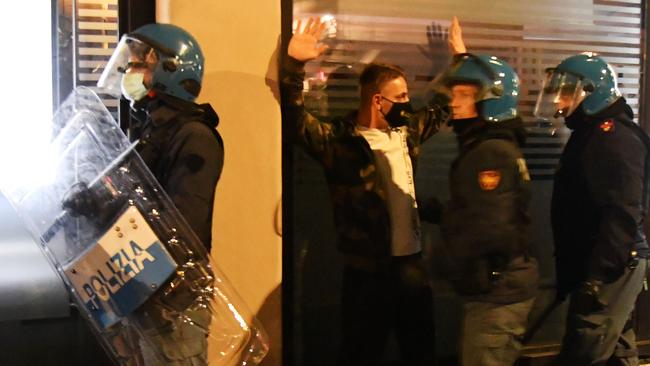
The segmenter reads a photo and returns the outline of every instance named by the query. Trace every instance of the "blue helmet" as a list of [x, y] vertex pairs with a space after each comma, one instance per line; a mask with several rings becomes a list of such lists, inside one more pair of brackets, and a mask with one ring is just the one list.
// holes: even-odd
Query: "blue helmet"
[[[193, 36], [183, 29], [177, 26], [169, 24], [149, 24], [139, 28], [132, 32], [123, 36], [99, 80], [98, 85], [113, 94], [123, 94], [133, 102], [143, 98], [151, 90], [169, 95], [192, 102], [196, 99], [200, 91], [204, 69], [204, 56], [198, 43]], [[132, 83], [132, 79], [125, 83], [129, 68], [146, 67], [151, 73], [151, 79], [143, 81], [142, 77], [135, 81], [136, 86], [135, 91], [125, 84]]]
[[602, 58], [592, 53], [589, 52], [568, 57], [554, 68], [547, 69], [547, 77], [539, 96], [535, 110], [535, 115], [541, 117], [566, 117], [570, 115], [580, 106], [586, 115], [593, 115], [603, 111], [619, 99], [622, 95], [617, 86], [616, 75], [612, 67]]
[[519, 91], [519, 78], [510, 65], [505, 61], [494, 56], [482, 55], [476, 55], [467, 53], [455, 56], [450, 68], [439, 77], [436, 83], [449, 90], [455, 85], [466, 84], [476, 85], [479, 89], [476, 98], [476, 102], [479, 106], [478, 113], [486, 122], [500, 122], [514, 118], [518, 116], [517, 106]]

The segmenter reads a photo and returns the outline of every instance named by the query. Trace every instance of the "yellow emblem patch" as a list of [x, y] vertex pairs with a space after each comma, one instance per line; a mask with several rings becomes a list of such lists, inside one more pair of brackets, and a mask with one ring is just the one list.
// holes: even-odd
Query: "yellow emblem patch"
[[517, 158], [517, 163], [519, 170], [521, 176], [524, 181], [530, 181], [530, 175], [527, 167], [526, 162], [523, 158]]
[[497, 188], [500, 182], [501, 178], [501, 173], [496, 170], [488, 170], [479, 172], [478, 180], [480, 188], [485, 191], [489, 191], [493, 190]]

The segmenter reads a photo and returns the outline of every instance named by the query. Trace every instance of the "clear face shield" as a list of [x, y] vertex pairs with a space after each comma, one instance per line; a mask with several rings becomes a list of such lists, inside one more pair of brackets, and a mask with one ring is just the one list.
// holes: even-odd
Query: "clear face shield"
[[427, 90], [427, 95], [431, 99], [436, 96], [448, 100], [453, 119], [463, 119], [476, 117], [479, 113], [477, 105], [483, 101], [498, 99], [503, 95], [504, 87], [501, 79], [503, 75], [497, 74], [490, 64], [491, 60], [487, 61], [475, 55], [468, 54], [457, 56], [461, 58], [450, 66], [448, 70], [434, 80]]
[[141, 41], [127, 36], [123, 36], [117, 46], [106, 66], [97, 84], [106, 93], [118, 98], [122, 95], [133, 101], [142, 98], [147, 93], [151, 86], [151, 75], [158, 61], [158, 56], [156, 52], [152, 47]]
[[584, 84], [581, 77], [570, 73], [562, 73], [553, 69], [549, 69], [536, 103], [534, 113], [535, 117], [548, 119], [555, 118], [566, 117], [572, 114], [584, 99], [586, 95], [584, 88]]
[[433, 81], [427, 88], [425, 95], [428, 107], [433, 107], [437, 105], [443, 105], [449, 109], [452, 119], [463, 119], [476, 117], [478, 114], [477, 103], [487, 99], [497, 98], [492, 89], [474, 80], [451, 76], [447, 74]]

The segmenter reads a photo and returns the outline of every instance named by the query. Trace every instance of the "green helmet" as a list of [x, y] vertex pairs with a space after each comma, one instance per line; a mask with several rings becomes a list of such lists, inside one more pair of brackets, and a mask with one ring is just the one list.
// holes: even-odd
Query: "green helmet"
[[603, 111], [619, 99], [622, 95], [617, 86], [616, 75], [611, 65], [602, 58], [592, 53], [589, 52], [568, 57], [554, 68], [547, 69], [547, 76], [539, 95], [534, 114], [538, 117], [569, 117], [580, 105], [585, 115], [593, 115]]
[[494, 56], [465, 53], [455, 56], [451, 66], [434, 82], [439, 87], [443, 87], [447, 93], [451, 95], [451, 89], [454, 85], [469, 84], [477, 86], [479, 90], [476, 96], [476, 102], [479, 106], [478, 113], [486, 122], [499, 122], [511, 119], [518, 115], [517, 106], [519, 91], [519, 78], [510, 65], [505, 61]]

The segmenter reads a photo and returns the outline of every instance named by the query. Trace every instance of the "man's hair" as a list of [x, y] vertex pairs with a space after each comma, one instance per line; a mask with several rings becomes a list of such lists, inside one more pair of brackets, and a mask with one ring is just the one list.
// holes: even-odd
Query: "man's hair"
[[382, 86], [386, 83], [399, 77], [406, 79], [406, 76], [403, 70], [399, 66], [383, 63], [371, 63], [365, 67], [361, 74], [359, 79], [360, 89], [360, 93], [362, 102], [366, 102], [371, 96], [380, 92]]

